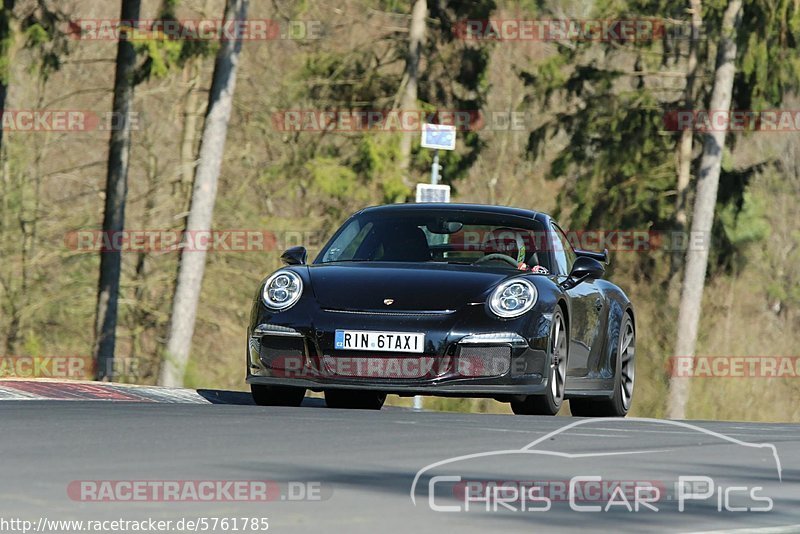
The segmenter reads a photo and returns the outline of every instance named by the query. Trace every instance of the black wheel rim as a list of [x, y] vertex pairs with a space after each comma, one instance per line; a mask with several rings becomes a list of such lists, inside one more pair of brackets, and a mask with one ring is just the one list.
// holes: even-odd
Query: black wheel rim
[[556, 315], [551, 344], [550, 380], [550, 392], [557, 407], [562, 403], [564, 396], [565, 389], [567, 346], [567, 338], [562, 317], [560, 315]]
[[633, 326], [629, 320], [624, 323], [621, 337], [619, 354], [620, 360], [620, 379], [619, 384], [622, 404], [627, 412], [631, 404], [634, 386], [635, 376], [635, 335]]

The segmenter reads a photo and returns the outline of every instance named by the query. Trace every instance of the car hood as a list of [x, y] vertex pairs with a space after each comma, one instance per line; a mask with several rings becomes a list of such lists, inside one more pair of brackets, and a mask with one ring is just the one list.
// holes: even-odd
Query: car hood
[[[308, 271], [313, 291], [320, 306], [327, 309], [348, 310], [369, 310], [426, 311], [457, 310], [472, 302], [483, 302], [488, 291], [501, 281], [520, 272], [507, 269], [487, 269], [463, 265], [360, 262], [310, 265]], [[391, 299], [393, 303], [386, 305], [385, 299]]]

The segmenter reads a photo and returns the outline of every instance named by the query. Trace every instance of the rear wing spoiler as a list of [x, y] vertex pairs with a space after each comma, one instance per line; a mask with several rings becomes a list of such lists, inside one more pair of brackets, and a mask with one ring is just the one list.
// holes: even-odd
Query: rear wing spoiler
[[607, 247], [603, 252], [599, 252], [586, 250], [576, 249], [575, 250], [576, 255], [579, 256], [591, 258], [603, 263], [607, 265], [609, 264], [609, 255]]

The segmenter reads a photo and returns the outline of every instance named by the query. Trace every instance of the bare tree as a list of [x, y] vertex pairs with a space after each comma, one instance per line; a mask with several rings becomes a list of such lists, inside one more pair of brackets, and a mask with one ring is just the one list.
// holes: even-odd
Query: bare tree
[[198, 88], [202, 63], [202, 58], [195, 57], [191, 59], [184, 67], [183, 72], [186, 89], [183, 99], [183, 126], [181, 136], [181, 143], [180, 154], [181, 158], [179, 187], [175, 189], [180, 198], [187, 198], [192, 184], [195, 169], [196, 157], [196, 131], [198, 126], [200, 109]]
[[[15, 0], [3, 0], [3, 4], [0, 10], [0, 120], [5, 110], [10, 77], [13, 36], [15, 31], [13, 11]], [[5, 344], [6, 354], [14, 354], [19, 338], [20, 318], [21, 312], [20, 307], [13, 297], [13, 290], [11, 280], [0, 279], [0, 286], [5, 294], [6, 298], [3, 303], [3, 310], [9, 318], [9, 324]], [[9, 203], [6, 190], [10, 181], [7, 170], [8, 166], [3, 145], [4, 139], [4, 128], [0, 127], [0, 158], [3, 188], [0, 192], [0, 196], [3, 200], [2, 210], [4, 217], [10, 215]], [[4, 229], [9, 225], [4, 219], [0, 224], [0, 228]], [[25, 288], [26, 279], [22, 277], [22, 287]], [[19, 228], [26, 229], [21, 219]], [[23, 238], [22, 243], [28, 243]]]
[[[725, 129], [718, 129], [706, 134], [698, 177], [691, 229], [692, 235], [703, 236], [703, 247], [689, 247], [686, 256], [686, 265], [680, 302], [675, 353], [681, 357], [694, 358], [710, 247], [710, 238], [713, 222], [726, 134]], [[714, 83], [709, 106], [710, 110], [730, 110], [737, 49], [736, 38], [742, 10], [742, 0], [730, 0], [723, 16], [721, 34], [717, 52]], [[673, 419], [680, 419], [685, 417], [689, 391], [689, 378], [673, 376], [671, 380], [668, 404], [668, 416]]]
[[[11, 49], [11, 45], [13, 41], [13, 26], [12, 21], [14, 17], [13, 12], [15, 5], [15, 0], [3, 0], [2, 8], [0, 8], [0, 59], [1, 63], [0, 72], [0, 118], [2, 118], [2, 113], [5, 109], [5, 104], [7, 95], [9, 79]], [[3, 138], [3, 129], [0, 127], [0, 151], [2, 150]]]
[[[134, 75], [136, 67], [136, 52], [133, 45], [123, 33], [119, 38], [114, 86], [113, 113], [117, 123], [110, 136], [103, 227], [103, 232], [107, 235], [122, 231], [124, 227], [125, 208], [128, 186], [127, 182], [131, 139], [131, 127], [130, 114], [133, 102], [134, 86]], [[99, 380], [112, 380], [115, 348], [119, 290], [121, 270], [121, 251], [110, 250], [100, 253], [100, 269], [96, 308], [95, 339], [93, 354], [96, 370], [95, 376]], [[136, 22], [139, 18], [141, 0], [122, 0], [121, 20]]]
[[[678, 149], [678, 169], [676, 193], [676, 211], [675, 222], [678, 231], [684, 231], [688, 224], [687, 205], [687, 199], [691, 176], [691, 169], [694, 133], [691, 128], [687, 128], [682, 131]], [[691, 36], [689, 42], [689, 48], [686, 75], [686, 83], [684, 91], [684, 111], [691, 111], [694, 107], [694, 88], [698, 65], [697, 52], [698, 44], [702, 27], [702, 0], [689, 0], [689, 11], [691, 15]], [[673, 278], [677, 278], [680, 271], [681, 255], [677, 250], [673, 257]]]
[[[427, 0], [417, 0], [413, 5], [409, 34], [409, 47], [406, 65], [405, 80], [405, 86], [401, 102], [401, 109], [405, 112], [416, 109], [418, 96], [418, 81], [421, 47], [425, 39], [427, 10]], [[402, 176], [407, 185], [411, 185], [408, 174], [410, 164], [411, 150], [414, 132], [403, 132], [401, 140], [399, 164]]]
[[[242, 41], [238, 34], [234, 39], [223, 39], [216, 60], [195, 175], [191, 204], [186, 226], [187, 234], [210, 230], [211, 226], [219, 176], [222, 163], [229, 119], [231, 113]], [[196, 250], [182, 253], [172, 309], [167, 344], [158, 381], [163, 385], [179, 387], [183, 385], [184, 376], [189, 357], [206, 259], [206, 250]], [[246, 20], [249, 0], [227, 0], [224, 28], [237, 26], [233, 22]]]

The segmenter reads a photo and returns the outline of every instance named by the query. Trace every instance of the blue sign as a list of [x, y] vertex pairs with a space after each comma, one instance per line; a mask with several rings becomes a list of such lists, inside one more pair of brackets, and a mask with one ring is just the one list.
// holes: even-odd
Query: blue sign
[[456, 130], [455, 126], [450, 125], [424, 124], [422, 134], [421, 147], [428, 148], [446, 150], [455, 150]]

